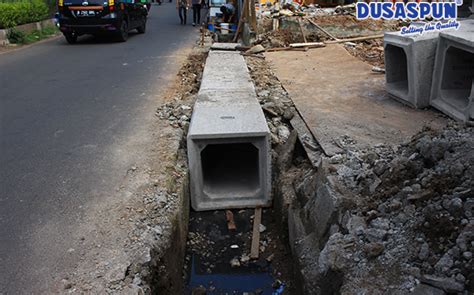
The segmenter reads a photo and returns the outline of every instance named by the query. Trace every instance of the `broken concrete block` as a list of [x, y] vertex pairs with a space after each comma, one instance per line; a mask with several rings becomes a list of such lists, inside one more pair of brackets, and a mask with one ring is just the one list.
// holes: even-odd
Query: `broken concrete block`
[[236, 51], [237, 49], [240, 45], [239, 43], [224, 43], [216, 42], [211, 45], [211, 50], [217, 50], [232, 51]]
[[429, 106], [432, 76], [439, 33], [426, 33], [422, 35], [402, 35], [398, 32], [385, 33], [384, 39], [386, 91], [400, 101], [416, 108], [423, 108]]
[[412, 294], [415, 295], [444, 295], [446, 294], [443, 290], [424, 284], [419, 284], [414, 290]]
[[194, 109], [187, 138], [188, 156], [190, 173], [191, 203], [193, 208], [198, 211], [208, 210], [253, 207], [260, 206], [269, 206], [271, 202], [270, 194], [271, 186], [270, 132], [260, 106], [243, 57], [238, 52], [226, 51], [211, 51], [207, 60], [200, 89]]
[[435, 70], [433, 74], [433, 82], [431, 92], [431, 105], [454, 119], [465, 122], [474, 119], [474, 20], [461, 21], [461, 25], [460, 30], [441, 32], [438, 46], [435, 66]]
[[265, 48], [261, 45], [259, 44], [254, 46], [245, 52], [252, 54], [256, 54], [260, 53], [265, 52]]

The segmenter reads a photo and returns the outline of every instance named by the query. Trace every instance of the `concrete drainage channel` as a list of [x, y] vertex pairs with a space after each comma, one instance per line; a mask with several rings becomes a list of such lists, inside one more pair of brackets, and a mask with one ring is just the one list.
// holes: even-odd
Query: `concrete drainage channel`
[[284, 236], [270, 209], [263, 211], [263, 219], [260, 209], [241, 209], [268, 207], [271, 203], [271, 160], [270, 131], [261, 108], [243, 56], [237, 51], [212, 50], [207, 59], [187, 138], [188, 158], [190, 171], [191, 205], [195, 211], [191, 213], [188, 241], [186, 277], [186, 292], [191, 294], [213, 292], [220, 294], [230, 293], [279, 294], [292, 287], [292, 269]]
[[[177, 187], [176, 191], [182, 193], [183, 207], [189, 201], [192, 209], [182, 208], [182, 220], [177, 224], [171, 240], [175, 241], [157, 263], [151, 282], [152, 290], [158, 293], [213, 294], [288, 294], [301, 293], [301, 287], [296, 276], [288, 240], [288, 230], [282, 193], [279, 187], [281, 166], [290, 166], [293, 158], [310, 165], [304, 158], [304, 149], [300, 146], [295, 149], [297, 139], [296, 132], [291, 132], [288, 111], [295, 112], [292, 103], [276, 79], [281, 94], [285, 96], [286, 119], [267, 109], [264, 117], [260, 92], [258, 98], [243, 56], [237, 51], [210, 51], [203, 74], [199, 93], [187, 99], [173, 102], [158, 111], [163, 119], [173, 118], [171, 123], [185, 131], [187, 142], [183, 136], [180, 165], [189, 162], [191, 172], [182, 187]], [[194, 104], [194, 110], [188, 133], [188, 121], [178, 119]], [[261, 208], [261, 220], [254, 230], [255, 207]], [[251, 250], [255, 230], [259, 235], [256, 246], [258, 257]], [[224, 59], [229, 61], [227, 68], [215, 67]], [[176, 271], [182, 265], [184, 269], [178, 278]], [[296, 150], [296, 157], [284, 158]], [[211, 124], [214, 120], [222, 123]], [[187, 234], [186, 245], [183, 238]]]

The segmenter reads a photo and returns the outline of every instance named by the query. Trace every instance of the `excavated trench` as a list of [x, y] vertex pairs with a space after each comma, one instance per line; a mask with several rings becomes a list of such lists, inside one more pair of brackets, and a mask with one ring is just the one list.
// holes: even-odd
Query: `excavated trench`
[[[274, 205], [269, 208], [263, 208], [260, 230], [259, 255], [258, 259], [250, 259], [253, 222], [255, 209], [218, 210], [198, 212], [191, 209], [189, 202], [189, 178], [176, 190], [183, 193], [182, 216], [176, 222], [176, 226], [171, 239], [172, 243], [158, 261], [151, 285], [153, 293], [164, 294], [300, 294], [301, 290], [295, 270], [288, 238], [288, 228], [286, 222], [286, 218], [282, 216], [280, 188], [274, 187]], [[232, 215], [235, 229], [229, 229], [228, 220], [229, 211]], [[278, 185], [279, 175], [274, 173], [274, 186]], [[183, 157], [180, 161], [185, 164], [185, 155], [184, 148], [179, 154]], [[279, 160], [274, 158], [275, 163]]]
[[[259, 100], [265, 112], [265, 116], [272, 134], [272, 207], [263, 209], [259, 230], [260, 234], [258, 259], [251, 259], [250, 254], [255, 208], [197, 212], [190, 209], [189, 176], [174, 190], [181, 201], [171, 238], [172, 242], [165, 251], [152, 253], [153, 260], [149, 282], [153, 294], [303, 294], [303, 279], [301, 272], [304, 266], [299, 263], [299, 258], [293, 256], [296, 238], [289, 229], [288, 208], [298, 197], [295, 187], [299, 186], [304, 180], [303, 172], [314, 169], [307, 157], [304, 149], [290, 123], [291, 113], [296, 111], [286, 92], [275, 78], [271, 78], [274, 85], [257, 80], [254, 71], [257, 67], [252, 61], [247, 60], [252, 77], [255, 82]], [[247, 159], [255, 153], [245, 146], [235, 147], [240, 157], [222, 156], [223, 151], [210, 145], [208, 153], [203, 154], [203, 162], [212, 164], [215, 157], [229, 159], [228, 163], [223, 164], [242, 168], [233, 170], [235, 175], [224, 175], [219, 172], [221, 165], [209, 170], [204, 176], [205, 188], [222, 190], [226, 188], [226, 183], [235, 178], [248, 177], [248, 171], [255, 171], [251, 165], [254, 161]], [[185, 100], [178, 100], [160, 109], [169, 110], [171, 114], [159, 115], [165, 119], [182, 117], [183, 110], [188, 110], [194, 103], [192, 96], [182, 96]], [[177, 164], [187, 171], [186, 135], [188, 126], [186, 120], [177, 122], [173, 119], [171, 123], [184, 130]], [[327, 290], [331, 294], [337, 294], [339, 276], [329, 273], [323, 290]], [[269, 95], [265, 93], [267, 88], [281, 96], [281, 101], [268, 101]], [[269, 111], [270, 103], [285, 103], [278, 113]], [[248, 190], [253, 188], [256, 184], [245, 182], [241, 188]], [[235, 225], [235, 230], [228, 226], [230, 214]], [[193, 78], [194, 83], [199, 83], [199, 79]], [[270, 75], [259, 75], [266, 78]]]
[[[468, 176], [472, 168], [459, 164], [454, 167], [453, 160], [459, 157], [461, 163], [473, 163], [467, 156], [472, 148], [472, 134], [455, 126], [438, 138], [429, 129], [413, 138], [413, 142], [393, 149], [388, 146], [378, 145], [371, 149], [362, 151], [351, 146], [350, 140], [340, 143], [347, 148], [345, 154], [324, 159], [321, 149], [308, 130], [301, 130], [305, 122], [298, 115], [290, 98], [263, 59], [247, 57], [246, 61], [271, 133], [272, 179], [272, 207], [263, 209], [258, 259], [250, 259], [254, 209], [240, 209], [197, 212], [190, 210], [189, 193], [189, 180], [187, 176], [174, 191], [181, 197], [170, 245], [166, 250], [153, 253], [149, 284], [154, 294], [350, 294], [354, 292], [371, 293], [389, 289], [398, 295], [433, 286], [438, 290], [449, 287], [448, 293], [456, 293], [458, 289], [472, 291], [472, 275], [464, 270], [471, 269], [472, 250], [454, 263], [459, 265], [464, 258], [463, 269], [444, 270], [432, 264], [453, 254], [446, 250], [456, 243], [467, 249], [468, 236], [473, 230], [464, 218], [456, 217], [457, 226], [445, 233], [436, 232], [437, 240], [431, 241], [431, 234], [420, 234], [419, 226], [427, 227], [440, 216], [448, 215], [450, 210], [459, 215], [459, 203], [466, 202], [464, 216], [472, 216], [471, 209], [472, 205], [470, 184], [474, 183]], [[232, 175], [221, 175], [227, 169], [218, 166], [205, 175], [205, 187], [225, 189], [230, 177], [241, 177], [253, 170], [252, 161], [237, 161], [213, 146], [204, 157], [204, 164], [213, 164], [215, 156], [230, 159], [225, 165], [235, 166], [244, 165]], [[191, 110], [196, 92], [182, 96], [167, 107], [172, 114], [162, 116], [184, 131], [178, 159], [179, 164], [187, 171], [186, 134], [190, 114], [183, 115], [183, 110]], [[420, 262], [421, 250], [435, 244], [443, 245], [444, 249], [428, 248], [430, 261]], [[433, 190], [446, 191], [455, 198], [451, 201], [444, 195], [435, 196], [433, 201], [425, 199]], [[244, 157], [251, 157], [254, 152], [246, 147], [234, 147]], [[192, 81], [192, 87], [199, 89], [199, 74], [193, 72], [193, 77], [182, 81]], [[402, 203], [407, 192], [421, 191], [419, 182], [427, 188]], [[243, 182], [242, 190], [251, 190], [256, 184]], [[457, 271], [456, 279], [439, 272]], [[449, 177], [458, 166], [462, 168], [454, 179]], [[231, 214], [236, 228], [229, 228], [228, 219]], [[371, 192], [378, 186], [383, 186], [378, 195]], [[456, 154], [450, 147], [461, 146]], [[440, 178], [434, 171], [444, 171]], [[447, 187], [447, 183], [456, 182], [455, 186]], [[359, 195], [371, 195], [360, 199]], [[443, 156], [450, 156], [444, 162]]]

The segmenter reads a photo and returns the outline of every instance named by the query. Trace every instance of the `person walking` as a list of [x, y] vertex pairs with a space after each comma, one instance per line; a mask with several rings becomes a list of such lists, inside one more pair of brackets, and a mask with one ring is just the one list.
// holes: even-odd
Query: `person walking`
[[188, 0], [176, 0], [176, 6], [178, 10], [181, 25], [186, 25], [187, 19], [187, 11], [190, 5]]
[[201, 10], [201, 8], [202, 0], [192, 0], [193, 16], [193, 25], [194, 27], [197, 23], [199, 26], [200, 22], [200, 20], [201, 14], [200, 16]]

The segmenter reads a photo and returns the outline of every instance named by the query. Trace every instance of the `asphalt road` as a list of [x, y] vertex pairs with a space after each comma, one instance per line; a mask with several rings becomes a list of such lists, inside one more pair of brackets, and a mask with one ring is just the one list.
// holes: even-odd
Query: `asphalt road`
[[[30, 286], [47, 286], [49, 278], [48, 274], [60, 270], [64, 263], [73, 263], [62, 259], [68, 249], [64, 247], [80, 221], [86, 205], [114, 190], [126, 171], [134, 161], [134, 151], [124, 151], [124, 161], [112, 161], [111, 153], [122, 150], [128, 136], [141, 126], [142, 118], [154, 113], [157, 101], [152, 99], [151, 92], [164, 90], [169, 80], [164, 79], [177, 71], [174, 55], [184, 48], [190, 48], [198, 36], [198, 29], [189, 26], [180, 26], [174, 3], [166, 3], [161, 6], [153, 6], [148, 22], [147, 31], [144, 35], [132, 34], [127, 43], [116, 43], [110, 40], [81, 37], [76, 45], [68, 45], [63, 38], [58, 39], [0, 55], [0, 294], [30, 293]], [[38, 238], [38, 230], [49, 223], [54, 223], [54, 231]]]

